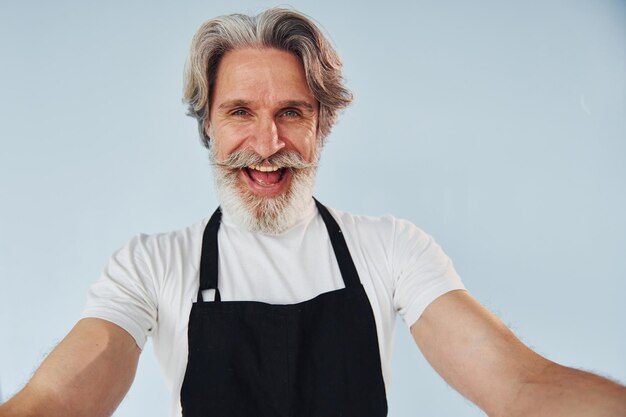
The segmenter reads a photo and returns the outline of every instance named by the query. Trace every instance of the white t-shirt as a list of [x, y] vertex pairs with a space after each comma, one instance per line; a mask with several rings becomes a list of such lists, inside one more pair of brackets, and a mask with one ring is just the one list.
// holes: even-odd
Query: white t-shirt
[[[155, 352], [171, 394], [170, 417], [181, 416], [180, 393], [187, 362], [187, 324], [192, 303], [196, 300], [199, 284], [199, 268], [203, 234], [207, 219], [179, 231], [153, 235], [139, 235], [114, 254], [97, 282], [92, 285], [82, 317], [96, 317], [115, 323], [132, 335], [141, 349], [148, 336], [152, 336]], [[396, 312], [402, 317], [407, 326], [412, 325], [432, 301], [448, 291], [464, 288], [449, 259], [431, 237], [409, 222], [391, 217], [365, 217], [329, 209], [341, 228], [360, 278], [372, 307], [377, 329], [383, 375], [387, 388], [390, 381], [392, 345]], [[219, 258], [218, 269], [218, 286], [223, 301], [259, 301], [274, 304], [292, 304], [311, 299], [320, 294], [345, 287], [342, 279], [325, 225], [312, 199], [311, 204], [298, 223], [280, 235], [274, 236], [250, 232], [239, 227], [224, 212], [218, 235]]]

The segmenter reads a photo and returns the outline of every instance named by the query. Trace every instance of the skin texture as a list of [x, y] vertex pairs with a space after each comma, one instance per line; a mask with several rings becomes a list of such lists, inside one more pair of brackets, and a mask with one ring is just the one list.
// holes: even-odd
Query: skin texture
[[410, 329], [416, 343], [429, 362], [448, 383], [492, 417], [539, 416], [553, 417], [602, 416], [611, 417], [626, 416], [626, 388], [596, 375], [561, 366], [540, 356], [521, 343], [506, 326], [465, 291], [453, 291], [440, 297], [431, 304]]
[[0, 407], [0, 417], [93, 417], [110, 416], [126, 394], [134, 378], [140, 351], [133, 338], [125, 331], [116, 325], [100, 319], [90, 318], [80, 320], [70, 332], [46, 358], [29, 383], [15, 396]]
[[[307, 84], [302, 64], [298, 58], [291, 53], [271, 48], [257, 49], [247, 48], [228, 52], [223, 57], [218, 67], [206, 130], [215, 148], [217, 161], [221, 161], [236, 150], [249, 149], [266, 158], [280, 151], [296, 151], [308, 162], [313, 161], [318, 146], [316, 137], [318, 118], [318, 104]], [[274, 186], [263, 187], [250, 181], [242, 169], [240, 173], [241, 186], [259, 196], [274, 196], [284, 192], [289, 185], [289, 178]]]

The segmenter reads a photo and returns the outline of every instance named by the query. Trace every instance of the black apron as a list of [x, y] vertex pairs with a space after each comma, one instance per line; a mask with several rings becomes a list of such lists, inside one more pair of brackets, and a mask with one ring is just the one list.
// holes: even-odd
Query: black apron
[[[322, 294], [310, 300], [291, 305], [275, 305], [251, 301], [221, 301], [218, 286], [218, 245], [217, 238], [221, 215], [219, 207], [214, 213], [204, 231], [200, 269], [200, 283], [197, 302], [192, 305], [188, 327], [188, 361], [181, 392], [182, 413], [184, 417], [379, 417], [387, 416], [387, 404], [375, 322], [372, 310], [339, 226], [325, 207], [315, 202], [326, 226], [345, 286], [344, 288]], [[203, 302], [202, 290], [215, 289], [215, 300]]]

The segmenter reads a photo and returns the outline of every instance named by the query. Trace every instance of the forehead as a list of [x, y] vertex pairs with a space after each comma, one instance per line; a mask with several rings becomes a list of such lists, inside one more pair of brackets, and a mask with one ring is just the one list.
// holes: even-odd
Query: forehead
[[307, 83], [304, 68], [300, 59], [292, 53], [272, 48], [244, 48], [230, 51], [224, 54], [218, 66], [213, 91], [213, 105], [219, 105], [219, 102], [232, 100], [263, 101], [305, 100], [314, 103], [315, 99]]

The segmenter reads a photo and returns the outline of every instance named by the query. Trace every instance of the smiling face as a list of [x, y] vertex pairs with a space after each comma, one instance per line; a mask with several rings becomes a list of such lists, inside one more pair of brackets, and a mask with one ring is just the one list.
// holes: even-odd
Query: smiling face
[[302, 64], [299, 58], [288, 52], [271, 48], [255, 49], [249, 48], [227, 52], [220, 61], [215, 80], [206, 131], [211, 140], [211, 157], [216, 166], [216, 180], [218, 195], [223, 208], [250, 229], [270, 233], [279, 233], [293, 224], [311, 198], [319, 145], [317, 140], [318, 104], [307, 84]]

